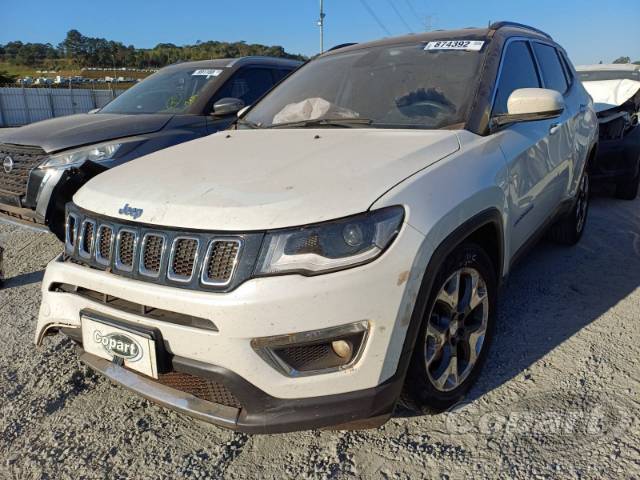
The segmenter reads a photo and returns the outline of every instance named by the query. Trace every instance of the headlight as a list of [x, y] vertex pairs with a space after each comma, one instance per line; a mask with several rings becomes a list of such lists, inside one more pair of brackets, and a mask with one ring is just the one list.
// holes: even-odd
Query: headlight
[[65, 152], [51, 156], [40, 168], [54, 168], [67, 167], [81, 164], [87, 161], [91, 161], [98, 162], [112, 159], [117, 151], [118, 151], [124, 143], [107, 143], [84, 147], [74, 150]]
[[370, 262], [379, 256], [391, 243], [399, 231], [404, 217], [404, 209], [400, 207], [391, 207], [321, 224], [268, 233], [265, 237], [259, 258], [256, 274], [263, 275], [297, 272], [306, 275], [312, 275], [334, 271]]

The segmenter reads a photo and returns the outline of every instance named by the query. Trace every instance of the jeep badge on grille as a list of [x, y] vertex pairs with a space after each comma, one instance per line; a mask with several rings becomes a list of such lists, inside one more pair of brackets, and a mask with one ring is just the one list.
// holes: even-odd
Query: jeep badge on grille
[[127, 203], [120, 209], [119, 210], [118, 214], [129, 216], [135, 219], [139, 218], [143, 213], [143, 209], [134, 208], [132, 207]]
[[9, 174], [13, 170], [14, 162], [11, 156], [6, 156], [3, 161], [3, 169], [5, 173]]

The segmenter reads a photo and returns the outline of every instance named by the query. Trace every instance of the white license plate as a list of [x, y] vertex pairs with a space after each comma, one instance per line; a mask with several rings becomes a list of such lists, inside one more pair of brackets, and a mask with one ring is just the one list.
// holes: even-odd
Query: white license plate
[[155, 342], [151, 337], [93, 319], [83, 315], [81, 319], [82, 329], [83, 347], [86, 352], [111, 361], [116, 357], [122, 360], [125, 367], [156, 379], [158, 378]]

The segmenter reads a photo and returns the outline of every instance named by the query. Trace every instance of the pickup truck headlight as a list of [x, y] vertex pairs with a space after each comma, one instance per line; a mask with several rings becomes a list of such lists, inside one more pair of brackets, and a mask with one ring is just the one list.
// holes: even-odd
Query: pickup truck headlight
[[105, 143], [95, 145], [87, 146], [77, 149], [56, 154], [49, 157], [47, 161], [42, 164], [40, 168], [64, 168], [81, 164], [87, 161], [91, 161], [98, 162], [112, 159], [116, 153], [124, 143]]
[[398, 206], [386, 208], [334, 221], [302, 227], [267, 233], [258, 260], [256, 274], [261, 275], [268, 275], [284, 273], [299, 273], [305, 275], [313, 275], [335, 271], [370, 262], [379, 256], [393, 241], [400, 229], [404, 216], [404, 209]]

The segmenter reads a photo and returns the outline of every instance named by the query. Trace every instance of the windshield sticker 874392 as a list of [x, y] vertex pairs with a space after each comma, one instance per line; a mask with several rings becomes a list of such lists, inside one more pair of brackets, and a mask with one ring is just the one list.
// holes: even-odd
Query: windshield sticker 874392
[[450, 40], [446, 41], [434, 41], [427, 43], [424, 49], [427, 50], [456, 50], [479, 51], [485, 43], [484, 41], [462, 40]]
[[222, 69], [198, 69], [200, 70], [196, 70], [191, 74], [194, 76], [204, 76], [209, 77], [214, 76], [214, 77], [218, 76], [222, 73]]

